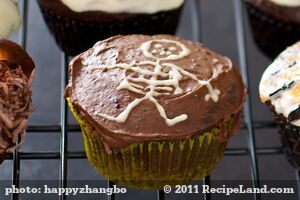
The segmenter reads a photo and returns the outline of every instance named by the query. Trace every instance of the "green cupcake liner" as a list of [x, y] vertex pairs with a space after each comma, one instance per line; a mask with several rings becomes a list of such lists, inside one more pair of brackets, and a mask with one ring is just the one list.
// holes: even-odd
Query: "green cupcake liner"
[[[187, 184], [194, 180], [199, 180], [209, 175], [219, 161], [223, 156], [227, 142], [218, 142], [215, 138], [220, 132], [218, 128], [214, 128], [203, 134], [196, 135], [185, 141], [180, 140], [170, 141], [148, 141], [132, 144], [127, 147], [120, 150], [112, 150], [111, 154], [107, 154], [101, 137], [101, 133], [95, 131], [89, 123], [80, 117], [73, 107], [69, 99], [68, 100], [71, 110], [81, 126], [87, 157], [90, 162], [99, 173], [110, 180], [122, 185], [133, 188], [137, 188], [146, 190], [155, 189], [162, 189], [165, 184], [173, 186], [180, 184]], [[227, 130], [231, 130], [230, 122], [228, 122]]]

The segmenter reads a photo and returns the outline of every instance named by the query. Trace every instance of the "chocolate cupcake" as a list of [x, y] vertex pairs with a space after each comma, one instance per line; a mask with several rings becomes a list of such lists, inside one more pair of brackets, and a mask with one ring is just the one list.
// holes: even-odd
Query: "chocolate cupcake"
[[292, 45], [300, 39], [300, 0], [248, 0], [247, 5], [248, 13], [251, 26], [255, 41], [262, 51], [268, 56], [273, 59], [282, 51], [288, 46]]
[[71, 55], [76, 55], [88, 49], [98, 41], [116, 35], [121, 34], [125, 35], [130, 34], [173, 34], [176, 30], [184, 0], [170, 0], [166, 1], [154, 0], [125, 0], [121, 1], [101, 0], [92, 1], [90, 0], [38, 0], [40, 8], [50, 31], [54, 36], [57, 43], [62, 50]]
[[300, 116], [300, 84], [299, 80], [300, 66], [300, 42], [298, 42], [281, 53], [275, 61], [267, 68], [262, 77], [259, 87], [261, 101], [269, 106], [269, 107], [280, 127], [280, 135], [283, 146], [288, 156], [290, 162], [298, 169], [300, 165]]
[[27, 125], [28, 119], [33, 110], [31, 97], [32, 95], [32, 82], [34, 74], [34, 69], [35, 67], [33, 62], [29, 55], [18, 45], [8, 40], [0, 40], [0, 163], [2, 163], [8, 152], [17, 147], [22, 143]]
[[246, 93], [240, 74], [229, 59], [209, 50], [198, 43], [193, 43], [178, 37], [169, 35], [129, 35], [127, 36], [116, 36], [97, 43], [94, 47], [74, 58], [70, 64], [70, 81], [66, 89], [66, 97], [73, 113], [81, 125], [87, 156], [91, 163], [99, 173], [116, 182], [131, 187], [145, 189], [161, 189], [166, 184], [172, 185], [188, 183], [193, 180], [198, 180], [208, 175], [222, 157], [228, 140], [236, 130]]
[[20, 20], [20, 15], [17, 4], [18, 0], [1, 0], [0, 3], [0, 38], [7, 38], [10, 34], [12, 32], [18, 30], [16, 29], [20, 26], [21, 18]]

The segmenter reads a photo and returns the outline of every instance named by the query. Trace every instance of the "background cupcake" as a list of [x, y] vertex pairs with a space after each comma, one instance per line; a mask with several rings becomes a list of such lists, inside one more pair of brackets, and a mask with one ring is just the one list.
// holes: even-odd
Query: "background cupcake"
[[0, 3], [0, 38], [7, 38], [11, 32], [16, 31], [17, 29], [20, 25], [21, 21], [19, 12], [17, 4], [18, 0], [1, 0]]
[[280, 126], [280, 134], [282, 143], [293, 166], [299, 169], [300, 163], [300, 128], [300, 89], [299, 77], [300, 69], [300, 42], [298, 42], [281, 53], [277, 59], [267, 68], [262, 77], [259, 88], [261, 101], [267, 104], [274, 115], [276, 120]]
[[292, 45], [300, 39], [300, 0], [247, 0], [247, 6], [250, 23], [255, 40], [257, 44], [266, 55], [273, 59], [282, 51], [288, 46]]
[[8, 40], [0, 40], [0, 163], [2, 163], [7, 153], [13, 148], [17, 148], [22, 141], [29, 117], [33, 110], [32, 102], [31, 98], [32, 94], [32, 82], [34, 74], [34, 63], [27, 53], [18, 45]]
[[99, 42], [91, 49], [74, 58], [70, 64], [71, 78], [66, 90], [66, 95], [72, 111], [78, 120], [82, 129], [87, 156], [96, 170], [109, 179], [127, 186], [145, 189], [160, 189], [166, 184], [172, 185], [181, 184], [200, 179], [208, 175], [222, 157], [228, 140], [236, 130], [245, 97], [245, 88], [240, 75], [229, 59], [212, 52], [199, 44], [190, 42], [175, 36], [165, 35], [148, 36], [144, 35], [130, 35], [128, 36], [118, 36]]
[[62, 50], [71, 55], [76, 55], [86, 50], [98, 41], [119, 34], [123, 35], [136, 33], [145, 34], [150, 34], [167, 33], [171, 34], [175, 32], [184, 2], [184, 0], [170, 0], [166, 1], [154, 0], [124, 0], [122, 1], [108, 0], [38, 0], [39, 5], [45, 20], [51, 32], [54, 36], [57, 43]]

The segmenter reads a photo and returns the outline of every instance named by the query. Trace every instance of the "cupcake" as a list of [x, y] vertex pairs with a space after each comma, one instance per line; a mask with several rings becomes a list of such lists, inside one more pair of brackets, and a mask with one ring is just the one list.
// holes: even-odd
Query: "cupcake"
[[255, 41], [262, 51], [268, 56], [273, 59], [282, 51], [288, 46], [292, 45], [300, 39], [300, 0], [248, 0], [247, 5], [248, 13]]
[[33, 110], [31, 97], [32, 95], [32, 82], [35, 67], [33, 62], [29, 55], [18, 45], [11, 41], [2, 39], [0, 42], [0, 163], [2, 163], [8, 152], [18, 147], [22, 143], [27, 125], [28, 119]]
[[64, 52], [74, 56], [88, 49], [98, 41], [116, 35], [121, 34], [125, 35], [130, 34], [174, 34], [179, 20], [181, 10], [185, 0], [170, 0], [166, 1], [154, 0], [124, 0], [120, 1], [110, 0], [38, 0], [41, 11], [51, 33], [53, 34], [58, 45]]
[[300, 66], [300, 41], [292, 46], [289, 47], [279, 55], [277, 59], [266, 69], [262, 77], [259, 87], [261, 101], [269, 107], [280, 127], [280, 131], [279, 131], [283, 147], [287, 153], [289, 161], [291, 162], [293, 166], [299, 169], [300, 163], [300, 109], [299, 110], [300, 102], [300, 84], [299, 80]]
[[215, 166], [222, 157], [228, 140], [237, 129], [240, 115], [246, 94], [244, 85], [238, 71], [229, 59], [209, 50], [200, 44], [191, 42], [172, 35], [130, 35], [126, 36], [116, 36], [96, 43], [93, 48], [75, 57], [70, 64], [70, 80], [65, 94], [70, 106], [82, 129], [86, 153], [89, 160], [99, 173], [111, 180], [129, 187], [144, 189], [162, 189], [165, 184], [172, 185], [188, 183], [193, 180], [197, 180], [209, 175]]
[[16, 31], [19, 26], [21, 21], [19, 12], [17, 4], [18, 0], [1, 0], [0, 3], [0, 38], [6, 38], [14, 31]]

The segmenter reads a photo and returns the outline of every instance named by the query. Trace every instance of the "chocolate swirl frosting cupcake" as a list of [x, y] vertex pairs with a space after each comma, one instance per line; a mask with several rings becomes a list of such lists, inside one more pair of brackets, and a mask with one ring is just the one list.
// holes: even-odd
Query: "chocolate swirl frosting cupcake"
[[[107, 174], [104, 169], [99, 171], [113, 180], [118, 179], [133, 179], [168, 180], [172, 178], [177, 180], [186, 179], [194, 179], [206, 175], [220, 158], [228, 140], [239, 121], [239, 117], [245, 98], [245, 88], [240, 74], [229, 59], [211, 51], [198, 43], [193, 43], [175, 36], [165, 35], [148, 36], [144, 35], [131, 35], [127, 36], [116, 36], [97, 43], [94, 47], [74, 58], [70, 64], [71, 78], [66, 93], [73, 111], [78, 118], [84, 132], [88, 157], [96, 168], [100, 165], [92, 157], [97, 156], [96, 152], [89, 156], [91, 150], [89, 145], [101, 144], [104, 150], [100, 153], [111, 158], [118, 155], [126, 149], [131, 148], [138, 144], [142, 145], [136, 151], [143, 155], [143, 159], [151, 157], [156, 160], [158, 155], [171, 147], [174, 142], [182, 143], [182, 149], [173, 147], [178, 151], [195, 146], [187, 155], [199, 147], [204, 148], [191, 141], [208, 141], [206, 136], [211, 135], [210, 152], [206, 155], [211, 156], [212, 161], [191, 177], [184, 178], [184, 174], [180, 173], [177, 178], [171, 174], [158, 176], [159, 174], [143, 178], [144, 175], [134, 175], [127, 177], [124, 172], [115, 177], [112, 173]], [[190, 161], [189, 165], [195, 162], [206, 163], [196, 156], [194, 161]], [[198, 151], [204, 155], [209, 150], [205, 148]], [[165, 168], [175, 168], [175, 162]], [[182, 161], [181, 165], [185, 164], [184, 169], [188, 168], [186, 161]], [[212, 137], [211, 132], [215, 127], [217, 131]], [[147, 161], [136, 161], [135, 166]], [[154, 154], [155, 145], [160, 146]], [[150, 147], [150, 149], [140, 152], [141, 149]], [[88, 142], [92, 135], [96, 137]], [[171, 157], [165, 157], [163, 163]], [[135, 182], [132, 187], [139, 187]], [[129, 156], [122, 155], [125, 160]], [[137, 158], [133, 157], [133, 164]], [[214, 146], [214, 142], [219, 145]], [[196, 170], [200, 168], [192, 167]]]

